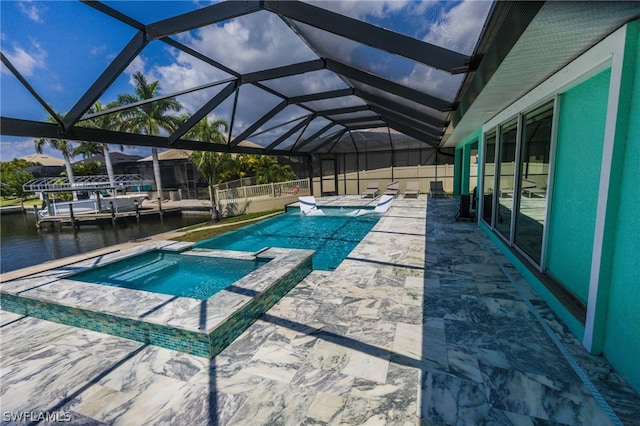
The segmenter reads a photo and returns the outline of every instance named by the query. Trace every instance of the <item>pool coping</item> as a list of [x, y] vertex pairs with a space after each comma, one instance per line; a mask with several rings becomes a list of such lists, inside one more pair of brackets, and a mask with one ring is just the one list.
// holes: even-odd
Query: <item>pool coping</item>
[[[90, 329], [201, 356], [212, 358], [311, 271], [311, 260], [314, 250], [266, 248], [256, 253], [222, 250], [193, 248], [194, 243], [188, 243], [162, 240], [144, 244], [136, 247], [76, 262], [26, 277], [0, 283], [0, 307], [5, 310]], [[270, 261], [206, 300], [201, 300], [75, 281], [69, 276], [93, 267], [102, 266], [122, 259], [158, 249], [207, 256], [247, 259], [266, 258]]]

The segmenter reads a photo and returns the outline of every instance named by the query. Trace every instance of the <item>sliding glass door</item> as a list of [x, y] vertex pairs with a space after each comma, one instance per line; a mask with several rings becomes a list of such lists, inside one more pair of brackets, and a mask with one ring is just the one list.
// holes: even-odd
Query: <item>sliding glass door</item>
[[493, 196], [495, 185], [495, 172], [496, 164], [495, 160], [496, 142], [496, 133], [492, 132], [485, 136], [484, 158], [483, 171], [484, 171], [483, 188], [483, 210], [482, 219], [491, 227], [491, 219], [493, 215]]
[[520, 195], [517, 199], [517, 210], [515, 229], [515, 244], [538, 264], [541, 263], [543, 236], [546, 213], [550, 155], [552, 135], [553, 113], [553, 104], [549, 103], [544, 106], [524, 115], [521, 135], [520, 176]]
[[498, 185], [497, 196], [498, 202], [495, 220], [495, 228], [508, 242], [510, 239], [512, 211], [514, 207], [515, 185], [515, 168], [517, 133], [517, 119], [501, 127], [499, 145], [499, 160], [496, 180]]

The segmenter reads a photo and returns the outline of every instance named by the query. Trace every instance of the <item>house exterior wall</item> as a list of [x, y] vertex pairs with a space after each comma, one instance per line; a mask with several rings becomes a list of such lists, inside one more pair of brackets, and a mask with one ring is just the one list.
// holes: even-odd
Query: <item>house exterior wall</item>
[[558, 280], [583, 302], [587, 304], [591, 266], [591, 254], [593, 246], [601, 162], [606, 118], [610, 70], [606, 70], [562, 94], [559, 114], [554, 185], [554, 201], [551, 207], [548, 247], [548, 273]]
[[[554, 126], [543, 243], [542, 259], [538, 264], [519, 253], [513, 239], [508, 241], [498, 236], [491, 223], [480, 220], [480, 226], [572, 331], [592, 353], [602, 353], [633, 387], [640, 391], [640, 282], [640, 173], [637, 165], [640, 154], [640, 45], [639, 41], [640, 21], [634, 21], [618, 30], [491, 119], [481, 129], [479, 152], [481, 160], [486, 157], [484, 137], [492, 131], [539, 106], [554, 100]], [[570, 292], [586, 305], [586, 315], [578, 316], [550, 290], [549, 281], [556, 283]], [[480, 160], [478, 185], [483, 190], [484, 163]], [[457, 146], [464, 156], [465, 145], [473, 143], [475, 134]]]
[[614, 186], [620, 191], [615, 198], [610, 214], [612, 218], [612, 228], [609, 233], [610, 242], [607, 243], [610, 262], [606, 262], [603, 269], [605, 273], [602, 278], [609, 286], [609, 294], [605, 318], [600, 320], [602, 324], [602, 353], [627, 379], [636, 389], [640, 389], [640, 369], [638, 361], [640, 357], [640, 187], [640, 171], [638, 167], [640, 156], [640, 77], [640, 21], [629, 25], [625, 61], [622, 74], [622, 97], [620, 101], [620, 131], [619, 138], [616, 142], [621, 151], [611, 173], [615, 175]]

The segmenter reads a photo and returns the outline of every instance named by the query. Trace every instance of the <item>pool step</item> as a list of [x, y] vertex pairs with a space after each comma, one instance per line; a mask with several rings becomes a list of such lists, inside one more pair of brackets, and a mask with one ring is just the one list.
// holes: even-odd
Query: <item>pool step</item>
[[159, 259], [151, 263], [143, 265], [132, 270], [128, 270], [114, 274], [109, 276], [109, 279], [120, 281], [128, 281], [128, 282], [141, 280], [151, 275], [156, 274], [162, 271], [165, 271], [171, 268], [178, 267], [178, 261], [171, 261], [163, 259]]

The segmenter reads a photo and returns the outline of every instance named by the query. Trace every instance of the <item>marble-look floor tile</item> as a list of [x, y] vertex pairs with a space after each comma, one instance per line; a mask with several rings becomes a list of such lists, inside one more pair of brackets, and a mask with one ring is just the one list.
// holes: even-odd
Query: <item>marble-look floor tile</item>
[[350, 393], [354, 380], [354, 376], [350, 376], [339, 372], [315, 368], [308, 364], [301, 367], [297, 372], [295, 376], [290, 383], [292, 387], [299, 387], [310, 388], [323, 393], [336, 395], [342, 397], [346, 397]]
[[318, 392], [315, 396], [310, 406], [307, 417], [324, 423], [325, 424], [339, 424], [341, 413], [345, 403], [346, 399], [345, 397], [323, 392]]
[[314, 399], [316, 392], [311, 389], [298, 388], [294, 389], [284, 383], [271, 381], [266, 381], [250, 393], [244, 402], [226, 424], [242, 426], [251, 425], [288, 425], [298, 423], [298, 419], [305, 418]]
[[[456, 223], [451, 219], [457, 207], [454, 200], [430, 200], [428, 215], [424, 196], [392, 207], [393, 217], [386, 215], [346, 260], [331, 272], [314, 271], [216, 357], [208, 360], [89, 331], [0, 312], [2, 379], [0, 390], [3, 410], [49, 410], [56, 406], [71, 413], [74, 424], [315, 425], [432, 425], [495, 425], [608, 424], [608, 419], [524, 304], [521, 293], [529, 300], [610, 403], [624, 424], [634, 424], [640, 416], [640, 398], [603, 358], [590, 355], [482, 232], [471, 223]], [[94, 295], [91, 291], [83, 295], [49, 284], [60, 274], [13, 281], [12, 291], [30, 289], [73, 300]], [[131, 299], [126, 306], [160, 320], [179, 321], [181, 305], [143, 305]], [[206, 306], [207, 321], [216, 320], [220, 306]], [[108, 297], [109, 309], [123, 309], [115, 297]], [[349, 197], [331, 197], [337, 204], [348, 205]], [[100, 305], [99, 297], [88, 302]], [[229, 303], [239, 302], [230, 294]]]
[[353, 389], [345, 405], [341, 418], [342, 424], [348, 425], [353, 424], [417, 424], [418, 419], [417, 412], [417, 402], [415, 397], [416, 389], [410, 389], [392, 384], [381, 384], [359, 379], [355, 381]]
[[491, 409], [491, 405], [487, 399], [483, 385], [445, 373], [425, 372], [422, 379], [421, 395], [422, 399], [422, 416], [433, 421], [448, 425], [459, 424], [477, 424], [479, 419], [485, 418]]
[[497, 368], [481, 366], [488, 398], [495, 408], [524, 415], [557, 422], [569, 425], [580, 425], [588, 423], [602, 425], [612, 424], [610, 420], [583, 384], [577, 381], [571, 383], [541, 375]]

